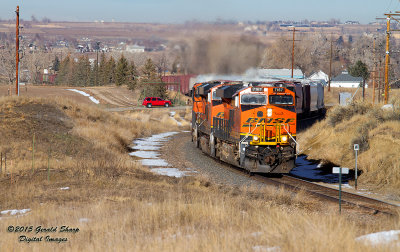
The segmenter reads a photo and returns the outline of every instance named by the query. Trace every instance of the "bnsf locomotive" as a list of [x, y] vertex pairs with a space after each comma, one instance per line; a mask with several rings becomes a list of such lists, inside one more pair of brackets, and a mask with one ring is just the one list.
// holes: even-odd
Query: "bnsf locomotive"
[[196, 145], [206, 153], [225, 162], [244, 168], [250, 172], [263, 173], [288, 173], [294, 166], [296, 146], [296, 106], [295, 83], [282, 81], [276, 82], [266, 82], [248, 83], [225, 81], [213, 81], [215, 82], [199, 83], [195, 84], [192, 91], [193, 104], [192, 125], [192, 138]]
[[311, 114], [324, 113], [323, 86], [319, 83], [280, 80], [273, 82], [250, 82], [216, 81], [194, 84], [192, 91], [193, 106], [192, 117], [192, 139], [202, 151], [215, 158], [245, 169], [251, 173], [288, 173], [294, 166], [296, 147], [296, 136], [297, 116], [306, 117]]

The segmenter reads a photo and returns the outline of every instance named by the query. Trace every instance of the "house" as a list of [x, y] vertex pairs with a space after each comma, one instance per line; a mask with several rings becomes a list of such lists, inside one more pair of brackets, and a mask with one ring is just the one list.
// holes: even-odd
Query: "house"
[[329, 75], [320, 70], [319, 72], [314, 73], [310, 75], [308, 79], [315, 81], [321, 81], [325, 86], [328, 83], [329, 79]]
[[141, 53], [145, 51], [145, 47], [144, 46], [134, 45], [126, 45], [126, 51], [132, 53]]
[[[363, 78], [361, 77], [354, 77], [349, 74], [348, 71], [343, 71], [341, 74], [333, 78], [332, 78], [330, 86], [333, 87], [355, 88], [359, 87], [363, 82]], [[366, 83], [365, 85], [366, 89], [368, 87]]]

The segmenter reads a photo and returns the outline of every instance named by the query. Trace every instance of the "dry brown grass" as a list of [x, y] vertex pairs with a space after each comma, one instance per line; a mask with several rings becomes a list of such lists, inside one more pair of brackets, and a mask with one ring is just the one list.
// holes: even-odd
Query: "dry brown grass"
[[[9, 174], [0, 178], [0, 210], [30, 208], [31, 212], [18, 218], [1, 216], [0, 243], [1, 251], [200, 251], [262, 251], [269, 247], [278, 246], [285, 251], [391, 251], [389, 247], [372, 248], [355, 242], [353, 238], [370, 232], [400, 228], [399, 220], [373, 216], [366, 218], [347, 211], [341, 216], [337, 215], [336, 206], [319, 202], [304, 193], [293, 194], [280, 189], [266, 187], [254, 188], [235, 188], [215, 185], [200, 177], [190, 177], [179, 179], [155, 175], [135, 163], [127, 156], [125, 147], [133, 138], [145, 136], [167, 130], [179, 130], [175, 123], [163, 118], [166, 112], [159, 110], [132, 113], [110, 114], [93, 107], [82, 107], [67, 101], [51, 101], [25, 98], [21, 99], [10, 98], [0, 100], [1, 137], [9, 139], [8, 143], [15, 142], [11, 149], [5, 141], [0, 142], [2, 152], [7, 148], [16, 166], [20, 167], [11, 185]], [[11, 225], [53, 227], [67, 226], [81, 229], [77, 234], [52, 233], [48, 234], [23, 233], [30, 237], [39, 236], [65, 237], [69, 241], [61, 244], [41, 242], [18, 242], [19, 233], [8, 233], [6, 228]], [[29, 145], [31, 138], [29, 132], [25, 134], [16, 126], [34, 129], [37, 134], [37, 166], [35, 172], [31, 173]], [[58, 146], [52, 150], [51, 173], [49, 182], [45, 171], [46, 149], [50, 146]], [[53, 115], [51, 120], [46, 121], [47, 126], [39, 124], [46, 114]], [[177, 119], [189, 117], [187, 111], [181, 111]], [[71, 190], [59, 190], [67, 185]], [[64, 137], [50, 137], [57, 133]], [[51, 113], [40, 114], [43, 109]], [[14, 154], [25, 152], [25, 156]], [[150, 117], [145, 113], [154, 113]]]
[[392, 101], [395, 107], [395, 111], [385, 111], [380, 108], [381, 105], [372, 106], [371, 104], [364, 103], [359, 100], [347, 107], [333, 107], [327, 114], [327, 118], [323, 121], [317, 123], [311, 128], [299, 136], [300, 149], [304, 151], [310, 158], [325, 160], [346, 167], [354, 168], [355, 161], [355, 157], [353, 149], [353, 144], [359, 144], [360, 148], [358, 161], [359, 167], [364, 173], [359, 177], [361, 184], [380, 189], [394, 195], [400, 196], [400, 162], [399, 158], [400, 148], [400, 97], [395, 93], [392, 97]]

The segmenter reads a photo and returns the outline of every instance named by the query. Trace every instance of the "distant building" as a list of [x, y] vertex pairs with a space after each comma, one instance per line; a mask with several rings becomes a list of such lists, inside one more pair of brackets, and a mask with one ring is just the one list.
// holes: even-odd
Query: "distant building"
[[316, 81], [322, 81], [325, 86], [328, 83], [329, 79], [329, 75], [320, 70], [321, 71], [311, 74], [308, 78], [308, 79]]
[[[361, 77], [354, 77], [349, 74], [348, 71], [343, 71], [341, 74], [333, 78], [332, 78], [330, 86], [333, 87], [355, 88], [359, 87], [362, 83], [363, 82], [363, 78]], [[366, 89], [368, 87], [366, 83], [365, 85]]]
[[357, 21], [347, 21], [343, 24], [350, 25], [354, 25], [361, 24]]
[[124, 49], [128, 52], [133, 53], [140, 53], [145, 52], [145, 48], [144, 46], [134, 45], [126, 45], [126, 49]]
[[191, 79], [193, 79], [197, 76], [193, 75], [169, 75], [165, 76], [162, 76], [162, 82], [167, 83], [166, 87], [168, 90], [179, 91], [183, 94], [188, 94], [190, 89], [189, 85], [191, 81]]

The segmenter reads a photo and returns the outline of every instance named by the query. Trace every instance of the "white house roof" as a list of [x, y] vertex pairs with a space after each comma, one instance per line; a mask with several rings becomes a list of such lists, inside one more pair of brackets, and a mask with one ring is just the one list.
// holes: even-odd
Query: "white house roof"
[[322, 71], [320, 70], [319, 72], [315, 73], [312, 74], [309, 78], [309, 79], [314, 80], [324, 80], [326, 82], [330, 81], [329, 80], [329, 75], [328, 75]]

